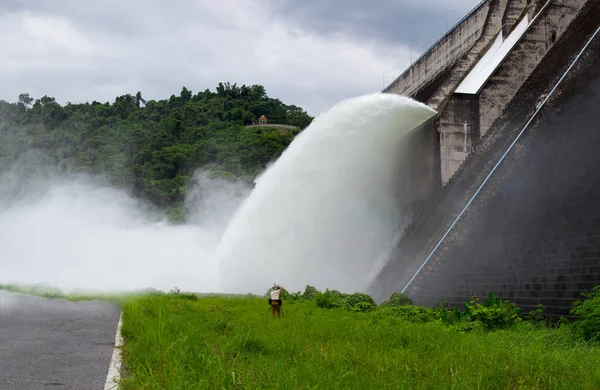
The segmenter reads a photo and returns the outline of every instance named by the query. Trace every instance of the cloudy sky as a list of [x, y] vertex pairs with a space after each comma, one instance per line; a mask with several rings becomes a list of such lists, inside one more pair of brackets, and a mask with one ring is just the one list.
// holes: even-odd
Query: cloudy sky
[[32, 97], [53, 96], [60, 102], [113, 101], [116, 96], [141, 91], [145, 99], [163, 99], [180, 92], [183, 85], [195, 92], [209, 88], [213, 91], [220, 80], [241, 84], [263, 84], [269, 95], [304, 108], [312, 115], [317, 115], [345, 98], [381, 90], [384, 77], [386, 85], [409, 64], [411, 55], [414, 59], [446, 31], [446, 16], [450, 27], [481, 0], [154, 0], [0, 0], [0, 99], [16, 101], [18, 94], [28, 92]]

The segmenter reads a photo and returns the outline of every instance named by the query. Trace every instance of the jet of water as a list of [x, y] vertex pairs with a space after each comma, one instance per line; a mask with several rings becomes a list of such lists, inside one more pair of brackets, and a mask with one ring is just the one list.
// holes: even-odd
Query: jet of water
[[262, 293], [275, 281], [290, 289], [301, 289], [308, 284], [353, 292], [363, 290], [392, 244], [405, 216], [401, 207], [413, 196], [409, 187], [398, 185], [404, 180], [398, 166], [406, 147], [405, 136], [435, 114], [433, 110], [408, 98], [394, 95], [368, 95], [344, 101], [319, 117], [295, 139], [282, 156], [257, 179], [255, 189], [210, 178], [206, 173], [199, 173], [188, 196], [188, 222], [182, 226], [148, 218], [142, 203], [96, 178], [66, 178], [57, 173], [50, 175], [41, 168], [47, 165], [43, 156], [33, 150], [28, 155], [30, 161], [0, 176], [0, 283], [44, 284], [68, 291], [126, 291], [149, 288], [167, 291], [176, 287], [186, 291]]
[[435, 115], [435, 111], [425, 105], [403, 96], [384, 94], [374, 94], [346, 100], [319, 117], [294, 140], [282, 155], [258, 180], [254, 190], [235, 215], [225, 231], [215, 254], [219, 267], [222, 286], [225, 291], [264, 293], [274, 280], [295, 291], [303, 289], [307, 283], [322, 289], [331, 288], [349, 292], [363, 291], [370, 279], [376, 259], [388, 250], [402, 223], [402, 206], [411, 197], [410, 188], [398, 194], [399, 183], [404, 179], [398, 176], [402, 153], [406, 152], [406, 135]]

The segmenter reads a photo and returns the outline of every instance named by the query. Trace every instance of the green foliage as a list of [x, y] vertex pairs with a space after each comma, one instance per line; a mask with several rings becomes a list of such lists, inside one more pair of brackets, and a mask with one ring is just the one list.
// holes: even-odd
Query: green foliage
[[393, 307], [404, 306], [413, 305], [413, 302], [411, 298], [406, 295], [402, 293], [393, 293], [389, 299], [381, 304], [382, 307]]
[[545, 306], [541, 304], [538, 304], [537, 307], [523, 317], [531, 323], [539, 325], [543, 325], [546, 321], [544, 317]]
[[351, 310], [356, 311], [363, 312], [372, 311], [376, 309], [376, 305], [374, 300], [368, 294], [360, 293], [355, 293], [346, 297], [346, 307]]
[[438, 320], [440, 319], [440, 314], [439, 310], [412, 305], [392, 306], [385, 306], [381, 305], [378, 311], [382, 317], [391, 317], [415, 323], [426, 323]]
[[180, 292], [179, 288], [176, 287], [170, 291], [170, 294], [175, 296], [180, 299], [191, 300], [197, 300], [198, 298], [199, 297], [195, 294], [189, 293], [181, 293], [181, 290]]
[[[113, 103], [58, 104], [54, 98], [46, 96], [35, 100], [27, 94], [20, 94], [17, 103], [10, 103], [0, 100], [0, 171], [8, 169], [31, 150], [40, 151], [48, 156], [52, 165], [66, 172], [85, 172], [105, 176], [112, 184], [125, 189], [163, 210], [175, 221], [183, 220], [182, 206], [191, 175], [200, 168], [208, 168], [219, 177], [250, 182], [272, 161], [278, 157], [300, 131], [311, 123], [312, 117], [299, 107], [268, 97], [264, 87], [220, 83], [214, 93], [208, 90], [194, 94], [184, 87], [178, 96], [172, 95], [169, 99], [145, 101], [140, 92], [117, 97]], [[269, 122], [298, 127], [294, 129], [271, 127], [246, 127], [261, 115], [267, 116]]]
[[296, 292], [287, 294], [287, 299], [294, 301], [299, 301], [304, 300], [304, 299], [301, 292], [299, 291]]
[[326, 289], [325, 293], [320, 291], [316, 294], [315, 299], [317, 306], [321, 308], [341, 308], [346, 307], [346, 298], [347, 294], [344, 294], [336, 290], [332, 290]]
[[302, 298], [306, 300], [311, 300], [315, 299], [316, 295], [317, 295], [318, 291], [315, 287], [310, 285], [306, 285], [304, 293], [302, 294]]
[[600, 285], [594, 288], [591, 292], [582, 293], [582, 295], [588, 299], [582, 301], [580, 300], [574, 302], [571, 312], [572, 315], [576, 316], [578, 321], [574, 324], [573, 329], [576, 335], [584, 340], [598, 342], [600, 341]]
[[537, 389], [600, 388], [600, 345], [570, 342], [565, 329], [526, 327], [523, 323], [494, 332], [458, 332], [437, 320], [440, 311], [411, 306], [381, 307], [374, 311], [363, 313], [319, 308], [312, 300], [289, 301], [284, 304], [285, 316], [279, 319], [271, 317], [265, 308], [264, 298], [202, 297], [196, 300], [182, 300], [175, 294], [153, 294], [128, 300], [123, 309], [122, 333], [125, 340], [123, 354], [125, 371], [122, 376], [121, 389], [335, 389], [432, 389], [445, 388], [468, 389]]
[[326, 292], [317, 292], [315, 296], [315, 300], [318, 307], [325, 308], [343, 308], [354, 311], [365, 312], [376, 310], [376, 305], [373, 299], [369, 295], [362, 293], [347, 294], [339, 292], [340, 291], [326, 289]]
[[512, 302], [495, 297], [491, 292], [483, 304], [479, 304], [479, 300], [474, 293], [470, 302], [464, 304], [465, 309], [462, 313], [456, 308], [449, 310], [445, 309], [442, 302], [440, 305], [440, 319], [445, 323], [463, 331], [468, 331], [481, 328], [487, 330], [503, 329], [518, 323], [522, 320], [519, 314], [521, 309]]

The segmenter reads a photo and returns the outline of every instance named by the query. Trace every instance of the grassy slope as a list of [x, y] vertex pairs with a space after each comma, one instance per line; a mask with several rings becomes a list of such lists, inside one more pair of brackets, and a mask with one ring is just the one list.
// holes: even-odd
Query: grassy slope
[[518, 388], [600, 388], [600, 348], [584, 344], [574, 344], [564, 330], [534, 329], [525, 324], [507, 331], [459, 333], [439, 323], [416, 324], [385, 315], [380, 312], [358, 313], [337, 309], [320, 309], [312, 302], [284, 302], [285, 317], [279, 320], [269, 317], [267, 301], [262, 298], [230, 298], [208, 297], [192, 300], [174, 295], [155, 295], [138, 297], [124, 304], [123, 333], [125, 338], [124, 357], [129, 372], [121, 385], [123, 389], [188, 389], [271, 388], [292, 389], [421, 388], [476, 388], [495, 389]]

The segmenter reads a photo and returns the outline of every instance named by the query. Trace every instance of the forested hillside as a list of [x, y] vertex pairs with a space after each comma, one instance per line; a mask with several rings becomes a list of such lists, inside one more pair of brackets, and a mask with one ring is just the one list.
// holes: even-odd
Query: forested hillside
[[[52, 165], [65, 172], [84, 172], [103, 175], [114, 185], [131, 191], [133, 195], [146, 200], [179, 218], [186, 188], [193, 172], [202, 167], [209, 169], [216, 175], [250, 181], [271, 161], [279, 156], [296, 134], [311, 123], [312, 119], [303, 109], [268, 97], [263, 85], [241, 86], [219, 83], [215, 93], [209, 90], [194, 94], [184, 87], [179, 94], [160, 101], [145, 101], [140, 92], [117, 97], [113, 103], [58, 104], [54, 98], [46, 96], [35, 100], [27, 94], [20, 95], [16, 104], [0, 100], [0, 171], [10, 169], [15, 163], [37, 154], [42, 155]], [[263, 114], [272, 123], [296, 126], [296, 130], [267, 127], [245, 127], [258, 119]]]

